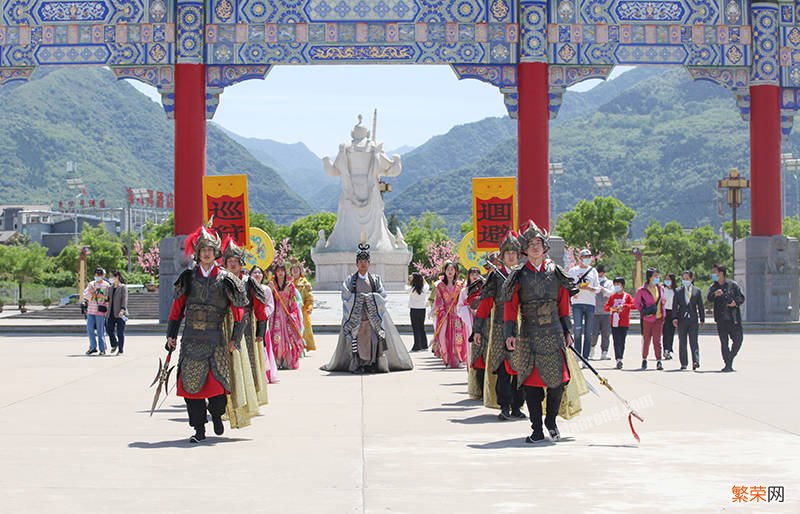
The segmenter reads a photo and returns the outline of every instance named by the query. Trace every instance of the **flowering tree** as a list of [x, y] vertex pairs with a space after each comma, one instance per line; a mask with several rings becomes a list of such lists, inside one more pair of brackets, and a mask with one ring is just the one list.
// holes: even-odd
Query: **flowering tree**
[[280, 241], [275, 249], [275, 252], [273, 262], [280, 263], [284, 263], [288, 260], [292, 253], [292, 246], [290, 242], [288, 236]]
[[458, 256], [455, 251], [455, 244], [450, 239], [429, 243], [426, 248], [426, 256], [431, 266], [426, 266], [422, 261], [415, 261], [413, 264], [414, 268], [427, 280], [432, 280], [438, 277], [442, 272], [442, 267], [446, 261], [451, 261], [458, 264]]
[[155, 277], [158, 273], [160, 264], [160, 257], [159, 248], [156, 246], [152, 246], [146, 250], [141, 242], [137, 240], [134, 243], [134, 250], [137, 256], [137, 260], [138, 264], [143, 271], [151, 276], [151, 281], [155, 282]]

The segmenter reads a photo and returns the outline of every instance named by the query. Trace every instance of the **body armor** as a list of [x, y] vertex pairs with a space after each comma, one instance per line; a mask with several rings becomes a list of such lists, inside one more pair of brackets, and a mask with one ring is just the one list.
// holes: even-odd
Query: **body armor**
[[243, 279], [247, 292], [247, 296], [249, 303], [248, 307], [244, 309], [244, 314], [242, 319], [242, 323], [244, 327], [244, 335], [250, 361], [251, 367], [254, 377], [257, 375], [256, 360], [258, 358], [255, 339], [264, 337], [266, 329], [266, 321], [257, 320], [253, 311], [254, 303], [251, 299], [256, 299], [262, 303], [266, 303], [266, 292], [251, 276], [245, 275]]
[[510, 363], [513, 370], [519, 374], [519, 384], [522, 385], [536, 367], [546, 387], [557, 387], [562, 384], [564, 360], [563, 351], [565, 347], [564, 338], [564, 330], [558, 313], [558, 302], [559, 286], [570, 287], [569, 280], [552, 261], [547, 261], [543, 272], [536, 272], [525, 266], [517, 267], [510, 278], [507, 291], [519, 284], [518, 292], [520, 319], [519, 335], [516, 340], [516, 348], [511, 354]]
[[[176, 298], [186, 293], [185, 312], [185, 325], [181, 341], [179, 360], [179, 373], [184, 389], [191, 394], [199, 392], [205, 383], [209, 370], [226, 390], [231, 390], [227, 345], [223, 331], [223, 323], [229, 305], [244, 306], [247, 301], [243, 284], [231, 274], [223, 269], [216, 276], [205, 277], [193, 270], [185, 270], [174, 285]], [[235, 323], [233, 340], [238, 341], [241, 336], [242, 323]]]
[[481, 299], [491, 297], [495, 298], [489, 325], [482, 325], [481, 344], [472, 343], [472, 364], [474, 364], [478, 357], [484, 356], [487, 371], [496, 372], [508, 356], [508, 352], [505, 348], [504, 330], [504, 314], [505, 298], [503, 284], [505, 280], [498, 270], [494, 270], [487, 277], [481, 289]]

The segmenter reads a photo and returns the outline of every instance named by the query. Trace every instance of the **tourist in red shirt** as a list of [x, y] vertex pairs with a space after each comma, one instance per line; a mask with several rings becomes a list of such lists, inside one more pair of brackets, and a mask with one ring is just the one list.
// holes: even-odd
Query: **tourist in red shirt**
[[609, 298], [605, 305], [604, 310], [611, 313], [611, 328], [617, 369], [622, 369], [623, 365], [623, 360], [626, 338], [630, 323], [630, 310], [635, 307], [634, 301], [631, 295], [624, 291], [625, 281], [624, 277], [616, 277], [613, 281], [614, 292]]

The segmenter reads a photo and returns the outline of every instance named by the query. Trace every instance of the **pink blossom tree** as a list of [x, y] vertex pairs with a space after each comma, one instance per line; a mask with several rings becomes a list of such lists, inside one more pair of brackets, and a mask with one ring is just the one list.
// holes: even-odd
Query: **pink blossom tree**
[[437, 242], [433, 242], [427, 245], [426, 250], [426, 256], [431, 265], [428, 266], [419, 260], [413, 263], [414, 268], [428, 281], [436, 279], [442, 272], [442, 268], [445, 262], [450, 261], [458, 264], [459, 258], [455, 251], [455, 245], [452, 240], [447, 239]]
[[160, 267], [160, 257], [159, 248], [156, 246], [152, 246], [148, 249], [145, 249], [143, 244], [138, 240], [134, 242], [134, 250], [137, 256], [137, 262], [142, 271], [150, 275], [151, 277], [151, 283], [154, 283]]

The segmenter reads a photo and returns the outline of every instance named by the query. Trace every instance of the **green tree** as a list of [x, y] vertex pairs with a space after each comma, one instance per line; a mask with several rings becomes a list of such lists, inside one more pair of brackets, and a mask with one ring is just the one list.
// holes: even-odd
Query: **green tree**
[[403, 226], [403, 232], [406, 242], [412, 250], [413, 254], [411, 263], [420, 262], [426, 267], [432, 266], [427, 254], [427, 248], [431, 243], [440, 242], [449, 239], [447, 235], [445, 222], [443, 218], [432, 212], [426, 211], [418, 217], [411, 217]]
[[[158, 247], [160, 241], [164, 238], [174, 236], [174, 214], [170, 214], [162, 222], [157, 224], [147, 220], [142, 228], [143, 245], [147, 248], [154, 247]], [[128, 238], [126, 236], [123, 242], [127, 245]], [[133, 239], [137, 239], [134, 235]]]
[[611, 197], [595, 197], [592, 201], [580, 200], [573, 210], [563, 214], [559, 217], [556, 227], [557, 234], [563, 237], [568, 246], [581, 248], [589, 244], [593, 250], [611, 256], [620, 251], [629, 233], [631, 222], [637, 214], [618, 199]]
[[249, 222], [250, 226], [259, 228], [263, 230], [275, 240], [277, 239], [280, 226], [265, 214], [261, 213], [257, 213], [251, 210], [249, 213]]
[[[328, 237], [331, 233], [336, 223], [336, 214], [324, 212], [306, 216], [297, 220], [288, 227], [288, 232], [282, 237], [288, 237], [292, 246], [292, 252], [295, 257], [304, 261], [307, 267], [313, 270], [315, 265], [311, 259], [311, 249], [316, 243], [319, 237], [319, 231], [323, 229]], [[275, 239], [276, 245], [279, 239]]]
[[644, 267], [656, 267], [663, 273], [671, 273], [680, 274], [683, 270], [690, 269], [701, 275], [707, 273], [715, 262], [729, 263], [732, 254], [730, 245], [714, 232], [713, 228], [707, 225], [686, 231], [677, 221], [668, 222], [662, 227], [659, 223], [654, 221], [645, 229], [645, 247]]
[[[737, 220], [737, 238], [739, 239], [751, 236], [751, 224], [749, 220]], [[722, 227], [725, 235], [731, 238], [733, 237], [733, 230], [732, 232], [733, 222], [731, 221], [724, 221]]]
[[[102, 267], [108, 272], [117, 269], [124, 269], [127, 265], [127, 260], [123, 250], [123, 245], [117, 236], [108, 232], [102, 224], [96, 227], [85, 226], [81, 235], [80, 243], [81, 247], [88, 246], [90, 250], [87, 260], [87, 274], [91, 273], [97, 266]], [[56, 265], [59, 269], [74, 271], [77, 275], [80, 250], [73, 243], [64, 248], [56, 258]]]
[[783, 226], [783, 234], [789, 237], [800, 239], [800, 221], [796, 218], [792, 217], [788, 217], [784, 219]]
[[36, 243], [26, 246], [17, 245], [6, 247], [3, 252], [2, 259], [4, 274], [18, 285], [20, 305], [23, 303], [23, 285], [26, 283], [34, 283], [39, 281], [44, 275], [49, 265], [49, 261], [46, 254], [47, 249]]

